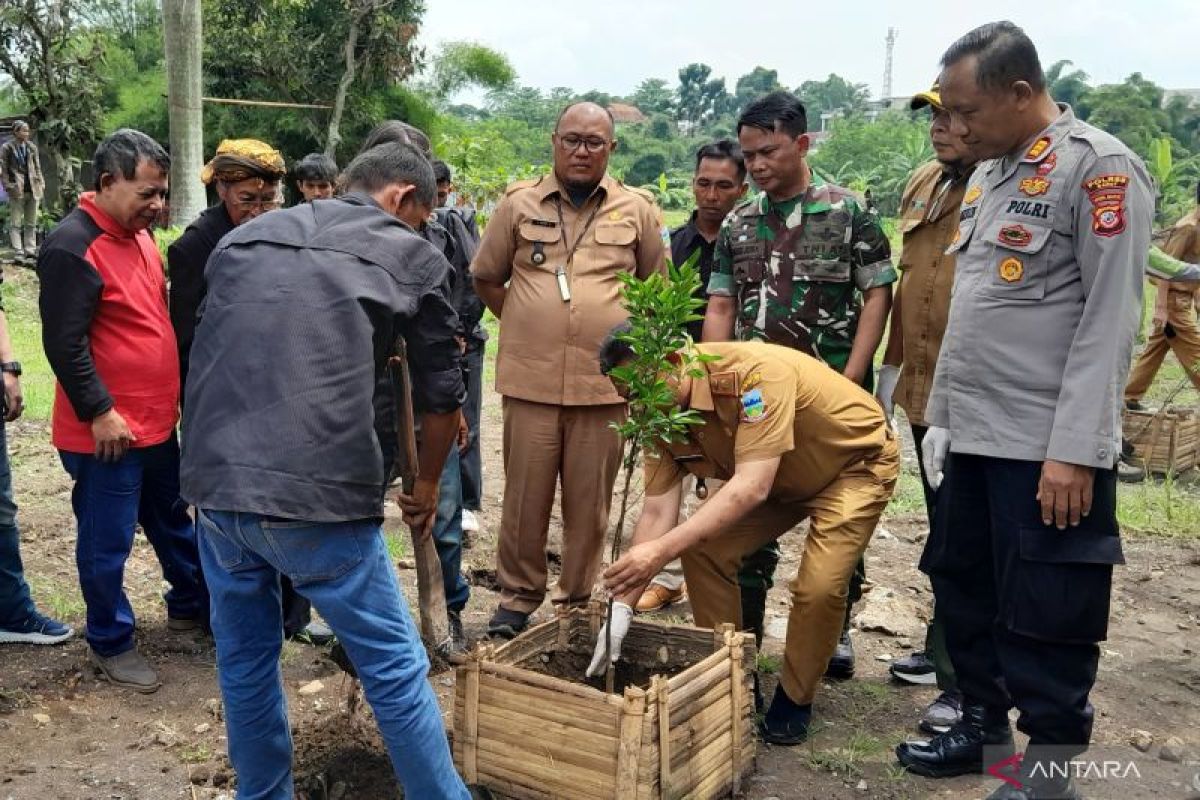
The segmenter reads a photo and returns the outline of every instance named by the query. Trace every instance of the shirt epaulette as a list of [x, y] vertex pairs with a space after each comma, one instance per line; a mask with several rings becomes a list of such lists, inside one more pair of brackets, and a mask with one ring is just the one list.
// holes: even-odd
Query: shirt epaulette
[[543, 177], [521, 180], [509, 184], [505, 191], [505, 197], [509, 196], [520, 190], [534, 187], [541, 183]]

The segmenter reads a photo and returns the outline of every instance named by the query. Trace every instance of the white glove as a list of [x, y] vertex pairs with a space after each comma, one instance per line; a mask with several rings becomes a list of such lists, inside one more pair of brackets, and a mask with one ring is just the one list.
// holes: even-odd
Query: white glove
[[878, 375], [875, 395], [881, 406], [889, 422], [893, 420], [894, 410], [893, 395], [900, 376], [901, 368], [899, 367], [885, 364], [880, 367]]
[[[614, 602], [612, 606], [612, 625], [610, 663], [615, 663], [619, 657], [623, 641], [628, 633], [634, 613], [633, 609], [630, 605], [620, 602]], [[604, 659], [607, 635], [608, 621], [600, 629], [592, 660], [586, 672], [586, 677], [591, 677], [600, 674], [604, 671]]]
[[922, 444], [922, 460], [929, 484], [936, 491], [943, 480], [943, 471], [950, 444], [950, 433], [948, 429], [934, 426], [927, 429]]

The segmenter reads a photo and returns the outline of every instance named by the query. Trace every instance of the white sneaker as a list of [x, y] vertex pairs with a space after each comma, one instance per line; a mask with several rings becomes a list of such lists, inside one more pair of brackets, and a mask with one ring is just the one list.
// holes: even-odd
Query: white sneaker
[[463, 509], [461, 517], [461, 526], [464, 532], [471, 533], [478, 532], [480, 529], [479, 521], [473, 512], [468, 509]]

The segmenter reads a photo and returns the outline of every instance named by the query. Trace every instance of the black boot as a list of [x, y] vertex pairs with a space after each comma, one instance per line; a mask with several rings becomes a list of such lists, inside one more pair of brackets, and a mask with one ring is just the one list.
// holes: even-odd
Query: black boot
[[852, 606], [848, 603], [846, 611], [843, 628], [834, 653], [827, 666], [825, 676], [832, 679], [845, 680], [852, 678], [855, 671], [855, 654], [850, 635], [850, 622], [852, 610]]
[[909, 771], [925, 777], [938, 778], [981, 772], [984, 766], [984, 748], [988, 746], [1004, 747], [1009, 755], [1013, 752], [1013, 741], [1006, 710], [990, 709], [980, 703], [964, 702], [961, 720], [945, 733], [937, 735], [928, 741], [904, 742], [896, 748], [897, 760]]
[[752, 588], [740, 587], [742, 622], [742, 630], [750, 632], [754, 635], [757, 647], [761, 649], [763, 636], [766, 598], [767, 600], [767, 590], [763, 588]]

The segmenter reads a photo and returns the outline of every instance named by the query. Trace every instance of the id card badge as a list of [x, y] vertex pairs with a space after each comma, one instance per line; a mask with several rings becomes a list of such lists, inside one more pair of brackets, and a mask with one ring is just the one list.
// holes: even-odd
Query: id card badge
[[555, 274], [561, 298], [563, 302], [570, 302], [571, 298], [570, 288], [565, 269], [560, 265], [556, 270]]

